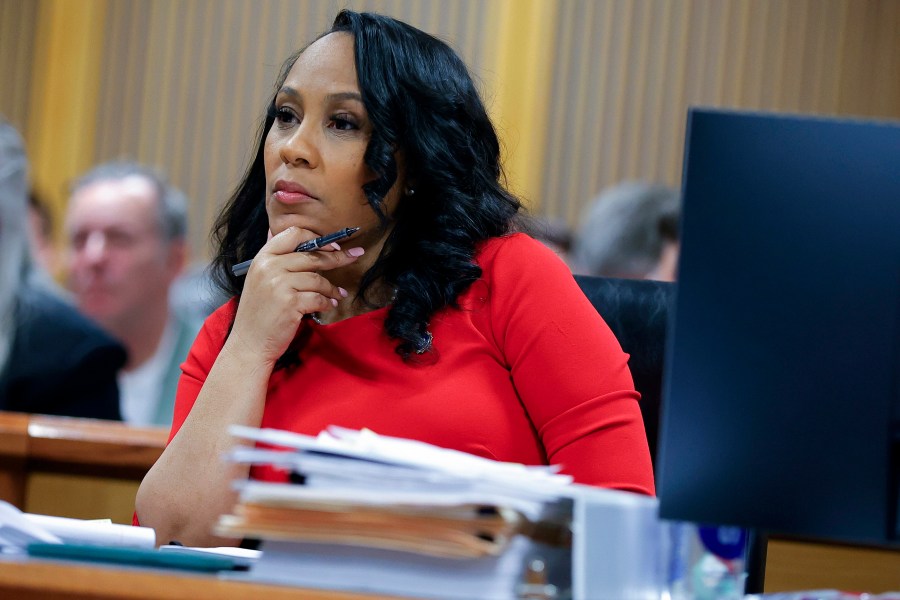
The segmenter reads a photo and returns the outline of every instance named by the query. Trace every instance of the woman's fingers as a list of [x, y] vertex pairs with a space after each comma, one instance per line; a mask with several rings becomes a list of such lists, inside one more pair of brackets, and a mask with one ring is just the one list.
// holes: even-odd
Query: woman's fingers
[[283, 265], [281, 260], [275, 261], [272, 265], [294, 272], [330, 270], [350, 264], [364, 254], [364, 249], [358, 246], [343, 248], [337, 243], [332, 243], [312, 252], [295, 252], [295, 248], [301, 243], [315, 238], [315, 234], [309, 231], [295, 227], [290, 227], [270, 239], [260, 251], [254, 261], [258, 271], [262, 270], [257, 263], [269, 263], [269, 257], [283, 257], [287, 259]]
[[291, 272], [312, 271], [324, 271], [339, 268], [351, 264], [364, 254], [364, 249], [360, 247], [354, 247], [338, 250], [326, 246], [319, 250], [308, 252], [295, 253], [291, 256], [285, 256], [285, 268]]
[[345, 289], [334, 285], [327, 279], [318, 273], [312, 272], [290, 273], [292, 290], [298, 294], [317, 295], [321, 296], [329, 305], [325, 307], [326, 309], [332, 306], [336, 306], [337, 302], [347, 297], [348, 293]]

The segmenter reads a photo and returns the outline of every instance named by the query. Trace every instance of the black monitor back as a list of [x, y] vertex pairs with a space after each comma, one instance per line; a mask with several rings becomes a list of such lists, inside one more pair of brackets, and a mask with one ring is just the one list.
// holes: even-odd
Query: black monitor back
[[900, 418], [900, 137], [899, 124], [699, 110], [689, 114], [683, 189], [682, 243], [678, 286], [667, 350], [660, 446], [657, 468], [662, 517], [739, 525], [806, 537], [881, 543], [897, 540], [897, 455], [895, 436]]

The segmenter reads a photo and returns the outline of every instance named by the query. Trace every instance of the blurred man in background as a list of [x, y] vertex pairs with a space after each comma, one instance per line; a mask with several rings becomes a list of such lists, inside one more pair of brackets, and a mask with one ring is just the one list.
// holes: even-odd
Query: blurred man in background
[[187, 213], [185, 197], [154, 170], [132, 163], [107, 163], [94, 168], [75, 182], [67, 209], [66, 226], [68, 245], [69, 286], [79, 309], [123, 343], [128, 351], [128, 361], [119, 375], [122, 419], [136, 425], [169, 425], [181, 366], [199, 327], [199, 323], [188, 322], [170, 310], [169, 289], [186, 264]]
[[675, 281], [678, 250], [678, 224], [680, 212], [680, 195], [677, 190], [666, 186], [639, 182], [627, 182], [606, 189], [587, 207], [573, 241], [571, 255], [571, 265], [574, 273], [610, 277]]

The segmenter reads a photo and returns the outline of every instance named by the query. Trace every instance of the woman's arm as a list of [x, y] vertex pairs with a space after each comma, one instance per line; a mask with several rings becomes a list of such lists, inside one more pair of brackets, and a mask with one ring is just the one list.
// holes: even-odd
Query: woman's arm
[[249, 467], [225, 462], [221, 457], [233, 445], [226, 429], [233, 424], [258, 426], [261, 422], [267, 384], [272, 368], [259, 363], [257, 357], [229, 339], [218, 356], [188, 416], [175, 436], [141, 483], [136, 499], [136, 510], [142, 525], [156, 528], [157, 542], [163, 544], [175, 539], [189, 546], [236, 545], [236, 540], [218, 539], [211, 534], [214, 525], [220, 515], [229, 511], [235, 502], [235, 493], [231, 488], [231, 482], [238, 477], [246, 477]]
[[315, 272], [346, 266], [358, 257], [334, 250], [295, 254], [292, 249], [309, 236], [293, 227], [270, 239], [257, 256], [249, 272], [231, 333], [215, 360], [188, 415], [160, 458], [144, 478], [136, 498], [136, 511], [142, 525], [156, 528], [158, 544], [176, 540], [189, 546], [234, 545], [237, 541], [214, 537], [211, 532], [219, 516], [231, 510], [236, 496], [230, 485], [234, 479], [247, 476], [249, 467], [230, 464], [221, 458], [234, 444], [226, 430], [233, 424], [260, 426], [269, 378], [276, 362], [291, 342], [305, 313], [328, 310], [345, 293]]
[[494, 334], [508, 361], [515, 387], [541, 439], [550, 463], [559, 465], [578, 482], [653, 495], [654, 491], [652, 466], [638, 399], [627, 363], [628, 358], [610, 330], [580, 289], [565, 264], [542, 244], [524, 236], [514, 236], [499, 247], [490, 267], [494, 299], [491, 305]]

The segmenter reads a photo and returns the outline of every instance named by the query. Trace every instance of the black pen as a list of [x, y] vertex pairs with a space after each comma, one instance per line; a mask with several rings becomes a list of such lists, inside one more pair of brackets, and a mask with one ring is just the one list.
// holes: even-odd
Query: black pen
[[[332, 243], [348, 238], [361, 229], [358, 227], [351, 227], [304, 242], [300, 244], [295, 248], [294, 252], [306, 252], [313, 251]], [[246, 274], [250, 267], [252, 259], [237, 264], [232, 267], [232, 271], [235, 276], [242, 276]]]

